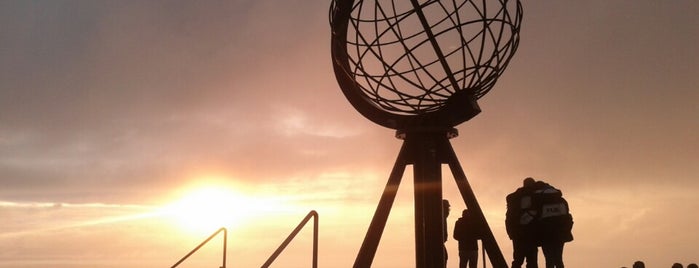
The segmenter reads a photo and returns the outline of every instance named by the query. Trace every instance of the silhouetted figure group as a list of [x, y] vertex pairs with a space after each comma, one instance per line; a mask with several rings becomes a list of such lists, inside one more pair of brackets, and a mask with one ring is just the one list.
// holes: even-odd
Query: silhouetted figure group
[[[683, 268], [683, 265], [679, 263], [675, 263], [670, 267], [673, 268]], [[693, 263], [689, 264], [688, 264], [686, 268], [698, 268], [699, 266], [697, 264]]]
[[[521, 268], [526, 261], [526, 268], [538, 268], [538, 247], [541, 247], [545, 258], [546, 268], [564, 268], [563, 257], [564, 244], [573, 240], [572, 230], [573, 220], [568, 204], [560, 190], [543, 181], [537, 181], [529, 177], [523, 180], [523, 186], [517, 189], [506, 197], [507, 210], [505, 219], [506, 231], [513, 244], [513, 259], [511, 268]], [[460, 217], [455, 223], [453, 234], [453, 238], [458, 241], [459, 263], [459, 268], [476, 268], [478, 261], [478, 240], [482, 239], [487, 227], [473, 217], [468, 209], [464, 209]], [[443, 200], [444, 233], [443, 238], [444, 242], [448, 239], [446, 220], [450, 210], [450, 206], [448, 200]], [[646, 268], [643, 261], [636, 261], [631, 268]], [[670, 268], [684, 268], [681, 263], [674, 263]], [[690, 263], [686, 268], [699, 268], [696, 263]], [[446, 247], [444, 248], [445, 264], [448, 257]]]
[[532, 178], [526, 178], [523, 182], [523, 186], [507, 196], [506, 231], [513, 244], [513, 255], [512, 268], [520, 268], [526, 260], [526, 268], [537, 268], [538, 247], [541, 246], [546, 262], [546, 268], [564, 268], [563, 253], [564, 244], [573, 240], [572, 231], [573, 221], [567, 202], [562, 196], [561, 191], [542, 181], [536, 181]]
[[[633, 268], [645, 268], [645, 266], [644, 262], [640, 261], [635, 261], [632, 267]], [[683, 268], [682, 264], [678, 263], [674, 263], [671, 267], [672, 268]], [[688, 267], [685, 268], [699, 268], [699, 267], [696, 263], [692, 263], [686, 266]], [[623, 267], [621, 268], [625, 268], [627, 267]]]
[[[523, 180], [523, 186], [507, 196], [506, 228], [507, 232], [513, 243], [513, 257], [512, 268], [520, 268], [526, 260], [526, 268], [538, 268], [537, 258], [539, 245], [542, 248], [547, 268], [564, 268], [563, 257], [564, 244], [573, 240], [572, 231], [573, 221], [567, 201], [563, 197], [561, 191], [542, 181], [537, 181], [530, 177]], [[478, 240], [482, 239], [486, 227], [480, 222], [475, 220], [468, 209], [464, 209], [461, 216], [456, 222], [454, 227], [453, 238], [458, 241], [459, 257], [459, 268], [476, 268], [478, 260]], [[448, 237], [446, 222], [450, 206], [447, 200], [443, 200], [444, 234], [445, 243]], [[445, 247], [444, 253], [445, 265], [448, 257]]]

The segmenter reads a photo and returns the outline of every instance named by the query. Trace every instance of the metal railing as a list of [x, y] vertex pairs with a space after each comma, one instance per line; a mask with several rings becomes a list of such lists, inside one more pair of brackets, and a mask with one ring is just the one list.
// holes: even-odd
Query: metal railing
[[175, 268], [176, 267], [183, 262], [202, 247], [203, 246], [220, 233], [223, 232], [223, 249], [222, 264], [219, 268], [226, 268], [226, 259], [227, 237], [227, 232], [226, 228], [220, 228], [201, 243], [187, 254], [171, 267], [171, 268]]
[[[281, 253], [286, 247], [296, 236], [308, 222], [312, 218], [314, 219], [313, 224], [313, 243], [312, 266], [313, 268], [317, 268], [318, 258], [318, 233], [319, 225], [318, 214], [315, 210], [311, 210], [298, 225], [267, 260], [262, 266], [262, 268], [268, 268], [272, 263]], [[197, 246], [173, 265], [170, 268], [175, 268], [183, 262], [220, 233], [223, 233], [223, 249], [222, 264], [219, 268], [226, 268], [227, 235], [227, 228], [220, 228]]]
[[295, 237], [306, 224], [312, 217], [314, 219], [313, 238], [313, 246], [312, 267], [317, 268], [318, 252], [318, 214], [315, 210], [311, 210], [307, 215], [292, 232], [282, 243], [272, 255], [268, 259], [262, 266], [262, 268], [268, 268], [272, 263]]

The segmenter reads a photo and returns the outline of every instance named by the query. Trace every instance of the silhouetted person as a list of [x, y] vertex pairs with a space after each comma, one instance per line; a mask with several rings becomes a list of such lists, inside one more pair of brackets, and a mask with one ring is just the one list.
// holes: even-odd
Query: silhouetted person
[[692, 263], [688, 265], [687, 264], [687, 268], [699, 268], [699, 267], [696, 263]]
[[637, 261], [633, 264], [632, 268], [645, 268], [645, 264], [641, 261]]
[[442, 201], [442, 206], [443, 212], [442, 210], [443, 220], [443, 240], [444, 264], [446, 268], [446, 266], [448, 258], [448, 253], [445, 244], [448, 238], [447, 225], [447, 218], [449, 214], [450, 210], [450, 205], [448, 200], [444, 199]]
[[505, 222], [507, 233], [513, 244], [513, 255], [512, 268], [520, 268], [526, 259], [526, 268], [538, 268], [537, 257], [538, 252], [537, 245], [537, 240], [535, 236], [535, 221], [538, 216], [538, 211], [532, 206], [532, 196], [535, 190], [535, 180], [531, 178], [526, 178], [523, 182], [523, 187], [518, 188], [517, 190], [506, 197], [507, 209]]
[[672, 268], [683, 268], [682, 264], [678, 263], [674, 263], [672, 266]]
[[456, 221], [453, 234], [454, 239], [458, 241], [459, 257], [460, 259], [459, 264], [459, 268], [476, 268], [478, 259], [478, 241], [480, 238], [482, 233], [481, 228], [477, 222], [472, 217], [468, 209], [464, 209], [462, 212], [462, 216]]
[[569, 212], [569, 207], [567, 202], [562, 196], [561, 191], [542, 181], [536, 181], [534, 188], [536, 189], [533, 196], [533, 206], [538, 209], [538, 216], [535, 223], [539, 244], [541, 245], [546, 261], [546, 268], [564, 268], [563, 257], [563, 252], [564, 244], [573, 240], [572, 232], [573, 221], [572, 216]]

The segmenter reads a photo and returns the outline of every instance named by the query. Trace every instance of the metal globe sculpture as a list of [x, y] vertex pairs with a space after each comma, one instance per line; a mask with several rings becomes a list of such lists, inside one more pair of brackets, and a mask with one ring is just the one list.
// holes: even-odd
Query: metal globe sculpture
[[397, 130], [397, 137], [403, 140], [403, 144], [353, 266], [357, 268], [371, 267], [404, 171], [411, 164], [414, 178], [415, 260], [417, 268], [446, 267], [446, 259], [443, 237], [445, 233], [442, 186], [442, 165], [448, 165], [465, 204], [471, 212], [475, 224], [482, 226], [481, 241], [493, 267], [506, 268], [507, 264], [454, 152], [449, 140], [457, 135], [455, 126], [472, 118], [480, 112], [477, 100], [490, 91], [509, 63], [519, 44], [519, 34], [522, 17], [522, 6], [519, 0], [333, 0], [330, 9], [331, 51], [335, 76], [346, 98], [363, 116], [380, 125]]
[[377, 124], [394, 129], [408, 129], [418, 127], [452, 127], [468, 120], [480, 112], [476, 101], [490, 91], [507, 66], [519, 43], [519, 32], [522, 16], [522, 8], [519, 1], [496, 0], [431, 0], [427, 1], [405, 0], [334, 0], [331, 5], [330, 20], [332, 31], [332, 41], [331, 48], [335, 75], [345, 96], [360, 113]]

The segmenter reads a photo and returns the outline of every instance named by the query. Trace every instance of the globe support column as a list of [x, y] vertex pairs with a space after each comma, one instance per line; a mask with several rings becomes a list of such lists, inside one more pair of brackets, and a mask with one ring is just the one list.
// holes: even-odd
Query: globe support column
[[440, 158], [438, 150], [441, 138], [447, 135], [442, 132], [415, 132], [406, 134], [405, 141], [412, 150], [414, 182], [415, 236], [416, 268], [426, 268], [445, 267], [446, 263], [445, 256], [444, 239], [445, 231], [443, 222], [445, 218], [442, 206], [442, 179]]
[[[456, 129], [445, 131], [441, 130], [421, 132], [399, 132], [398, 137], [405, 140], [395, 164], [354, 264], [353, 268], [366, 268], [371, 266], [402, 177], [406, 166], [412, 163], [414, 174], [416, 268], [426, 268], [445, 267], [444, 231], [442, 208], [442, 179], [441, 164], [448, 164], [464, 201], [475, 217], [476, 223], [481, 225], [485, 231], [482, 238], [483, 246], [494, 268], [508, 268], [507, 264], [488, 225], [485, 217], [477, 201], [450, 143], [448, 138], [456, 136]], [[452, 257], [452, 261], [458, 261], [458, 257]]]

